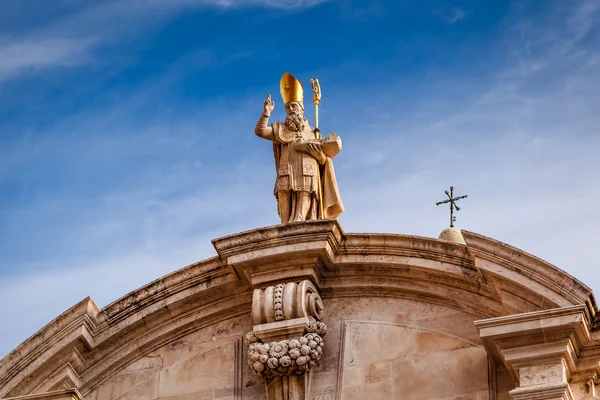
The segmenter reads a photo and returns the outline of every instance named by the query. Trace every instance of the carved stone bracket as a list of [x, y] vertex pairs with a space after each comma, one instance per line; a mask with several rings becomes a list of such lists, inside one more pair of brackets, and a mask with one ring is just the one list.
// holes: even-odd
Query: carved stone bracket
[[324, 316], [324, 305], [314, 284], [307, 279], [299, 283], [292, 282], [279, 284], [262, 289], [256, 289], [253, 296], [252, 317], [255, 324], [252, 332], [247, 333], [246, 340], [248, 347], [248, 364], [253, 373], [265, 379], [268, 399], [308, 399], [309, 393], [310, 370], [321, 358], [324, 346], [323, 336], [328, 329], [321, 320]]

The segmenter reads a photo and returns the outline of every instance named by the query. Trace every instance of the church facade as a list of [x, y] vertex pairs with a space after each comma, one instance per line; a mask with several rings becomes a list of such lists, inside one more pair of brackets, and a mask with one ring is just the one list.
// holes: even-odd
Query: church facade
[[438, 239], [395, 234], [345, 233], [336, 220], [315, 220], [267, 227], [212, 240], [218, 256], [193, 264], [157, 280], [100, 309], [88, 298], [66, 311], [0, 361], [0, 399], [170, 400], [307, 399], [420, 399], [475, 400], [539, 399], [599, 399], [600, 329], [597, 304], [590, 289], [559, 269], [523, 251], [481, 235], [460, 230], [447, 231]]

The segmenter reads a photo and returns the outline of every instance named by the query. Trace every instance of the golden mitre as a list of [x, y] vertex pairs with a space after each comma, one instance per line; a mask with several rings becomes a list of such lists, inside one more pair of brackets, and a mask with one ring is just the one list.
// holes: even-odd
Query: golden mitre
[[289, 73], [285, 72], [282, 77], [280, 83], [280, 89], [281, 95], [285, 104], [294, 101], [303, 102], [303, 87], [302, 83]]

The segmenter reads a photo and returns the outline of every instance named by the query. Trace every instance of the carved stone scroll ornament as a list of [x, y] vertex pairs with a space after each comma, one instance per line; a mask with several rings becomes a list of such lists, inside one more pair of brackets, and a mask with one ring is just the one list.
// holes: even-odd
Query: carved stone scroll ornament
[[254, 324], [258, 325], [287, 320], [293, 320], [301, 318], [307, 318], [319, 321], [324, 317], [324, 309], [322, 301], [315, 286], [308, 279], [299, 283], [282, 283], [275, 286], [270, 286], [264, 289], [256, 289], [253, 294], [252, 317]]
[[300, 376], [305, 375], [322, 357], [324, 345], [323, 336], [328, 329], [321, 320], [324, 315], [323, 303], [315, 286], [310, 281], [306, 280], [299, 283], [292, 282], [255, 290], [253, 295], [252, 316], [255, 326], [246, 336], [246, 342], [248, 346], [248, 364], [253, 373], [265, 379], [268, 399], [275, 398], [279, 399], [283, 391], [297, 391], [293, 398], [307, 398], [308, 378], [299, 380]]

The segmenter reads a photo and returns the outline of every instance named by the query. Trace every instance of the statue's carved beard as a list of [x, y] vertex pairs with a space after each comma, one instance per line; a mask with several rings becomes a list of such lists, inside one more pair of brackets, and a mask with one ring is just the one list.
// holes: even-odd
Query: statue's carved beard
[[285, 125], [288, 129], [289, 130], [293, 132], [302, 132], [304, 129], [304, 120], [303, 115], [296, 113], [289, 113], [286, 118], [284, 124], [285, 122]]

